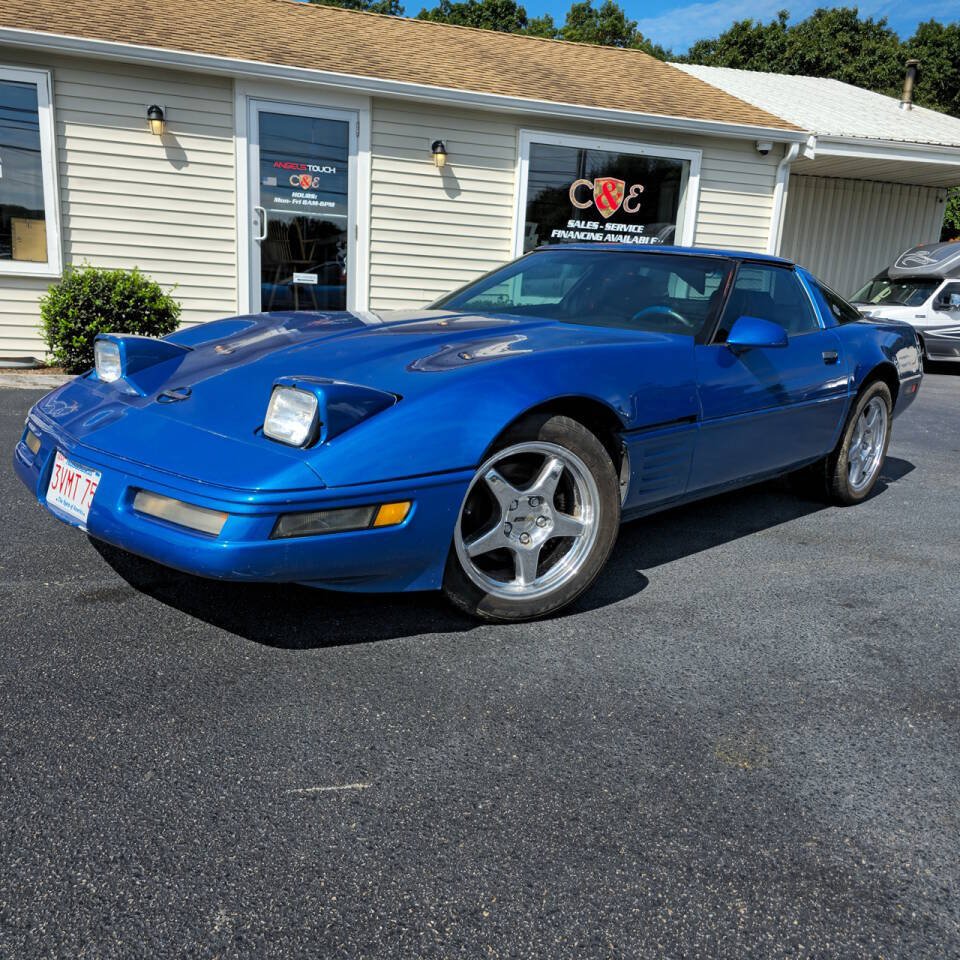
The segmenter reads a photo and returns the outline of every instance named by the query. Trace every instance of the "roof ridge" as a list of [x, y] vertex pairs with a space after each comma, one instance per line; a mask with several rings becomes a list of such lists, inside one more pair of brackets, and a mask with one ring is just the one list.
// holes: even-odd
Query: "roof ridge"
[[672, 67], [675, 64], [659, 60], [640, 48], [598, 44], [503, 31], [405, 16], [399, 16], [371, 11], [359, 10], [322, 3], [314, 3], [309, 0], [265, 0], [265, 2], [274, 2], [302, 8], [322, 9], [340, 14], [380, 19], [409, 24], [423, 25], [434, 28], [473, 32], [524, 41], [537, 41], [545, 43], [595, 50], [616, 51], [641, 55], [657, 63]]

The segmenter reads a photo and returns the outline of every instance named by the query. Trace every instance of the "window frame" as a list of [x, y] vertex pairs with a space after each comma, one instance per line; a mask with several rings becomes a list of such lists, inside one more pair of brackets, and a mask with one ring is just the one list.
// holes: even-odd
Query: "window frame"
[[518, 132], [518, 154], [513, 225], [513, 257], [518, 258], [526, 253], [523, 249], [526, 215], [530, 152], [531, 144], [535, 143], [556, 146], [599, 150], [685, 161], [690, 163], [678, 206], [678, 246], [693, 246], [700, 189], [700, 174], [703, 151], [696, 148], [672, 146], [525, 129]]
[[[831, 326], [841, 326], [864, 319], [864, 317], [857, 308], [833, 289], [823, 282], [814, 277], [813, 282], [824, 307], [832, 322]], [[849, 316], [846, 320], [838, 318], [829, 303], [828, 294], [850, 309], [856, 316]], [[936, 287], [930, 297], [935, 297], [940, 287]], [[923, 301], [924, 304], [929, 302], [929, 298]], [[826, 318], [822, 317], [825, 325]]]
[[949, 312], [949, 308], [937, 305], [937, 301], [941, 300], [943, 296], [951, 287], [955, 286], [958, 288], [957, 292], [960, 293], [960, 279], [956, 278], [946, 278], [944, 281], [932, 294], [929, 302], [932, 309]]
[[788, 341], [798, 337], [820, 332], [824, 329], [824, 323], [819, 310], [812, 298], [803, 277], [794, 266], [773, 261], [739, 259], [733, 272], [712, 330], [706, 341], [710, 346], [726, 346], [726, 340], [717, 339], [728, 303], [743, 267], [767, 267], [789, 273], [804, 293], [814, 324], [812, 328], [788, 336]]
[[0, 276], [59, 278], [62, 273], [62, 259], [59, 194], [55, 150], [55, 129], [54, 122], [51, 72], [47, 70], [18, 67], [0, 63], [0, 81], [33, 84], [37, 90], [38, 114], [43, 185], [44, 215], [46, 227], [47, 260], [43, 262], [12, 260], [0, 260]]

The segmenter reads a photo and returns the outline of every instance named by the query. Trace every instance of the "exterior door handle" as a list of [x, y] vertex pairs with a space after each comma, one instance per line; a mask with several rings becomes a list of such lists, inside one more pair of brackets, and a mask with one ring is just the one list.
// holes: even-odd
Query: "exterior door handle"
[[267, 233], [267, 217], [266, 210], [261, 206], [257, 205], [253, 207], [254, 212], [257, 213], [260, 223], [260, 233], [254, 238], [258, 241], [262, 241], [266, 239]]
[[837, 364], [839, 357], [838, 351], [823, 351], [822, 356], [824, 363], [828, 365]]

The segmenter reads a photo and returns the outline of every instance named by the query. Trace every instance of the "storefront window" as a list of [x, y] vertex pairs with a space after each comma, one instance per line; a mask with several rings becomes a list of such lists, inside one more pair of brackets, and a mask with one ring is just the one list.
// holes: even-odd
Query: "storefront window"
[[46, 273], [59, 271], [59, 246], [53, 183], [52, 128], [50, 113], [48, 75], [42, 72], [0, 67], [0, 273]]
[[539, 246], [575, 242], [605, 242], [632, 245], [692, 243], [692, 213], [699, 170], [699, 152], [581, 138], [522, 134], [521, 147], [524, 163], [520, 205], [518, 254]]

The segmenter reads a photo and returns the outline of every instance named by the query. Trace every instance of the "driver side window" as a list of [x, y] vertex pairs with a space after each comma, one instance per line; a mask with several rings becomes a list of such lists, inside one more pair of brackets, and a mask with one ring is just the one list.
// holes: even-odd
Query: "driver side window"
[[936, 296], [935, 301], [935, 307], [938, 309], [953, 312], [960, 311], [960, 282], [947, 283]]
[[740, 316], [746, 315], [760, 318], [781, 326], [790, 338], [819, 328], [808, 297], [791, 269], [768, 264], [741, 263], [715, 338], [715, 342], [725, 342], [732, 326]]

